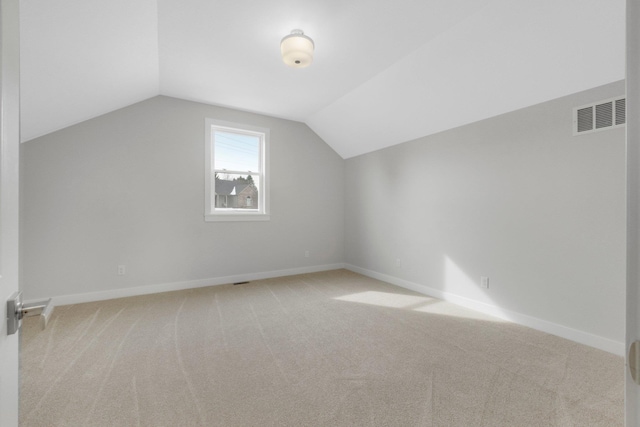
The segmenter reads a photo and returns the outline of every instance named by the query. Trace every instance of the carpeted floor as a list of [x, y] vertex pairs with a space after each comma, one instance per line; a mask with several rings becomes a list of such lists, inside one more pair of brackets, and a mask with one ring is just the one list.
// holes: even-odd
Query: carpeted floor
[[624, 362], [620, 357], [477, 313], [344, 270], [337, 270], [268, 280], [58, 307], [46, 331], [39, 331], [36, 318], [25, 322], [21, 355], [21, 426], [511, 426], [622, 426]]

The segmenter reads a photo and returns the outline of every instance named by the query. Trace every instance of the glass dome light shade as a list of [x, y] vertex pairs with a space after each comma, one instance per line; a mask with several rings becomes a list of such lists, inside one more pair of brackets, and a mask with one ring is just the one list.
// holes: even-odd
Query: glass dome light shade
[[291, 34], [284, 37], [281, 42], [281, 52], [284, 63], [290, 67], [299, 68], [303, 68], [308, 66], [313, 62], [314, 44], [312, 39], [307, 36], [300, 30], [293, 30]]

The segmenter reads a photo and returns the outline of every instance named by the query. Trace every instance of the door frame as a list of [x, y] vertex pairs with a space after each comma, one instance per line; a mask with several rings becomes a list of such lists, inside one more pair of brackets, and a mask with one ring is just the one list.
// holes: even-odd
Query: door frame
[[[627, 351], [633, 342], [640, 339], [640, 314], [638, 308], [640, 304], [640, 155], [640, 0], [627, 0], [626, 5], [626, 97], [627, 117], [626, 130], [627, 202], [627, 281], [626, 304], [626, 345]], [[629, 427], [640, 425], [640, 389], [630, 375], [628, 355], [627, 352], [625, 371], [625, 425]]]
[[9, 427], [18, 426], [19, 398], [19, 334], [7, 335], [7, 310], [6, 301], [19, 287], [19, 152], [20, 148], [19, 93], [19, 0], [0, 0], [0, 308], [2, 325], [0, 327], [0, 425]]

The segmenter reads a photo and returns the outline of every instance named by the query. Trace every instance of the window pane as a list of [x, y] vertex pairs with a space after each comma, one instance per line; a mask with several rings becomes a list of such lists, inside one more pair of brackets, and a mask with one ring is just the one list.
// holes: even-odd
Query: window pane
[[260, 154], [259, 156], [260, 139], [258, 136], [248, 135], [237, 133], [214, 131], [214, 168], [218, 170], [225, 169], [235, 171], [244, 171], [259, 172]]
[[233, 174], [217, 173], [214, 179], [215, 197], [214, 208], [241, 209], [251, 209], [255, 210], [259, 209], [259, 195], [258, 191], [259, 185], [259, 176]]

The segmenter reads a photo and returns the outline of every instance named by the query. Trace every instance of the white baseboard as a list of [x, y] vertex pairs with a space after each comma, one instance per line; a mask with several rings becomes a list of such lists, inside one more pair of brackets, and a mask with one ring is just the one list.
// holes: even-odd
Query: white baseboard
[[104, 291], [58, 296], [52, 298], [53, 306], [84, 303], [133, 296], [180, 290], [280, 277], [346, 268], [351, 271], [417, 292], [475, 310], [499, 318], [609, 352], [621, 356], [625, 355], [625, 344], [620, 342], [519, 313], [450, 293], [388, 275], [349, 264], [338, 263], [332, 264], [236, 275], [194, 280], [116, 289]]
[[126, 297], [173, 291], [227, 284], [271, 278], [339, 269], [345, 268], [345, 264], [339, 263], [337, 264], [332, 264], [262, 272], [195, 280], [159, 284], [125, 288], [121, 288], [95, 292], [58, 296], [52, 297], [52, 302], [54, 306], [75, 304], [105, 300]]
[[345, 263], [344, 268], [357, 273], [430, 296], [478, 311], [505, 320], [580, 343], [624, 357], [625, 353], [625, 344], [620, 342], [544, 320], [523, 314], [511, 311], [495, 306], [450, 293], [381, 273], [359, 267]]

